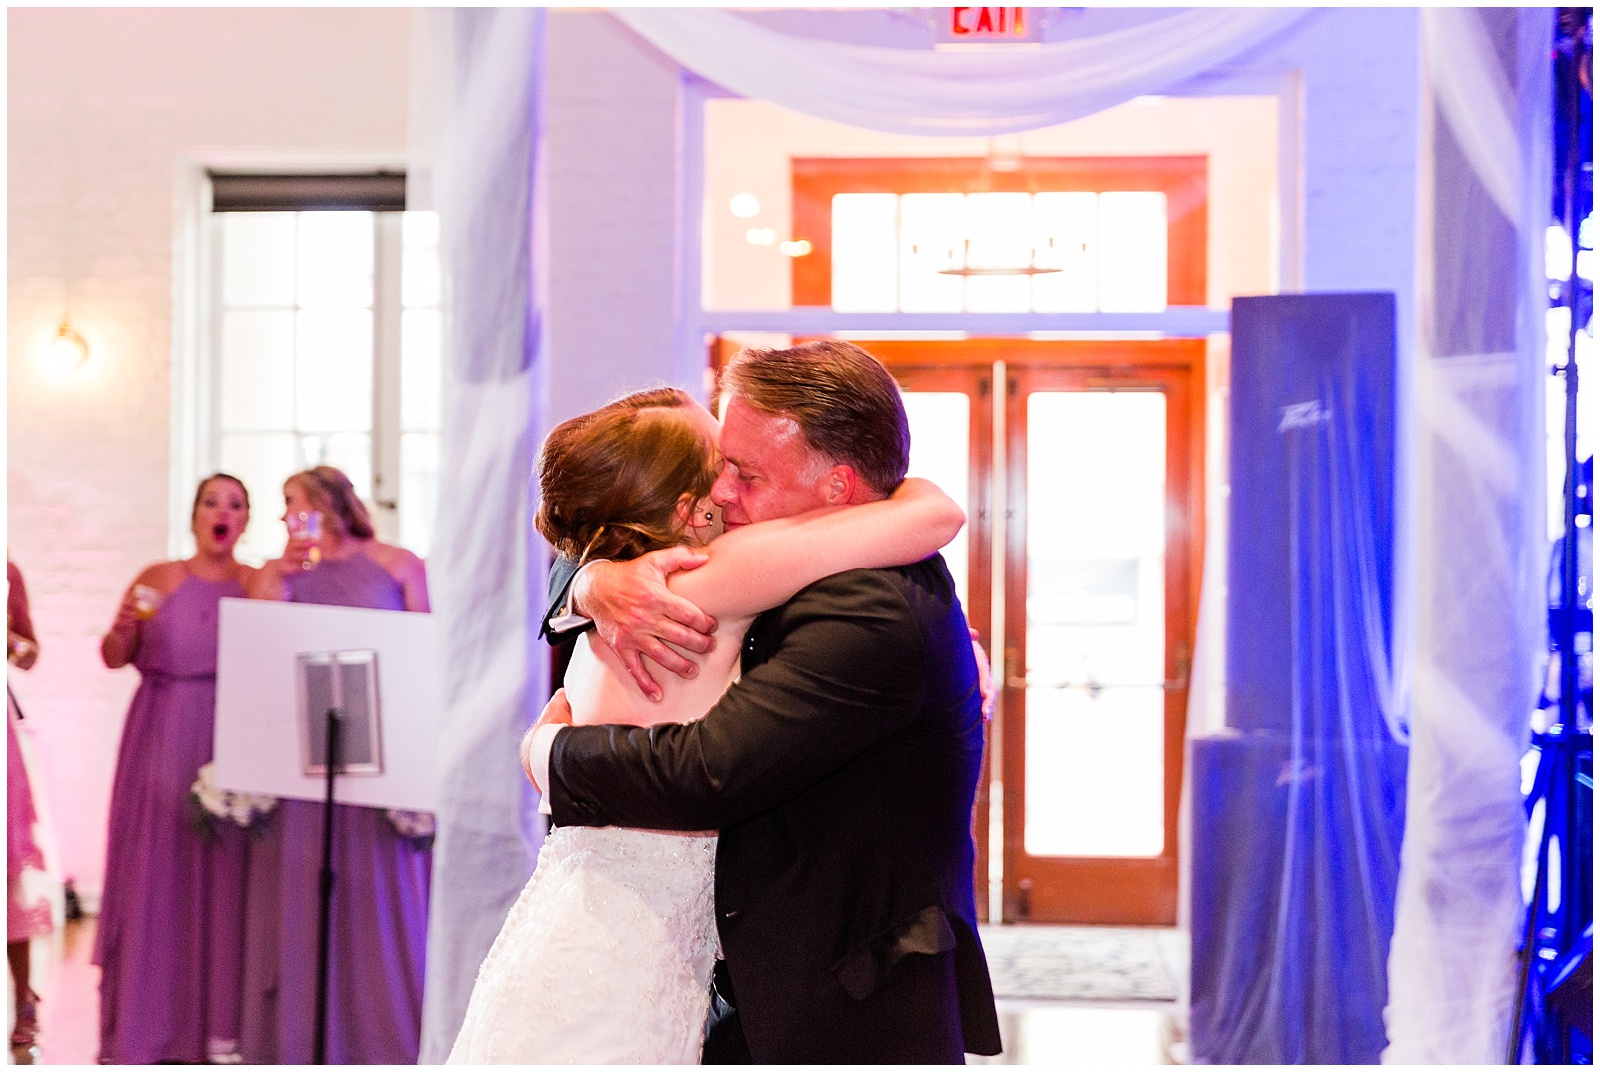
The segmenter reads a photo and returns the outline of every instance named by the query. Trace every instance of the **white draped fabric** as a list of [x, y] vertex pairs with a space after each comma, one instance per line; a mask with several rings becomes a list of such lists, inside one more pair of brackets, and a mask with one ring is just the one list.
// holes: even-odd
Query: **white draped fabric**
[[1549, 218], [1552, 14], [1548, 9], [1484, 10], [1437, 8], [1421, 12], [1427, 87], [1421, 169], [1423, 230], [1418, 297], [1418, 590], [1417, 647], [1406, 822], [1389, 973], [1386, 1063], [1498, 1063], [1504, 1060], [1516, 983], [1514, 958], [1524, 906], [1517, 878], [1526, 828], [1517, 765], [1526, 748], [1544, 641], [1543, 583], [1549, 548], [1543, 530], [1544, 230]]
[[519, 765], [517, 743], [543, 700], [546, 650], [535, 634], [544, 585], [543, 557], [530, 528], [529, 476], [545, 406], [545, 368], [534, 252], [539, 220], [538, 150], [545, 15], [540, 9], [502, 8], [422, 12], [415, 26], [427, 38], [417, 57], [428, 65], [419, 75], [418, 112], [435, 116], [437, 135], [430, 178], [432, 205], [439, 212], [445, 279], [444, 427], [437, 529], [429, 565], [436, 612], [442, 621], [445, 706], [440, 736], [442, 780], [427, 959], [421, 1063], [443, 1063], [459, 1029], [477, 969], [533, 868], [543, 829], [533, 792]]
[[1516, 93], [1494, 55], [1494, 45], [1474, 11], [1464, 8], [1429, 8], [1420, 13], [1425, 54], [1430, 58], [1436, 104], [1486, 191], [1507, 220], [1520, 221], [1522, 213], [1523, 162], [1517, 133]]
[[1158, 94], [1244, 54], [1307, 16], [1306, 10], [1267, 8], [1195, 9], [1178, 11], [1138, 26], [1074, 40], [986, 51], [936, 51], [859, 45], [794, 36], [761, 26], [730, 12], [706, 8], [617, 8], [614, 15], [687, 69], [745, 97], [769, 101], [804, 113], [860, 127], [902, 134], [969, 136], [1015, 132], [1068, 122], [1145, 94]]

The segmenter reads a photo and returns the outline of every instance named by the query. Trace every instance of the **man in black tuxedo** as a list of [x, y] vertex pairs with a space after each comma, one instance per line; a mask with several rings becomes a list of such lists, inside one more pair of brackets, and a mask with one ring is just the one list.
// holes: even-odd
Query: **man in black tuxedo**
[[[704, 1057], [707, 1063], [963, 1062], [963, 1053], [998, 1054], [1000, 1038], [987, 967], [977, 933], [970, 824], [983, 744], [983, 698], [967, 625], [943, 559], [936, 555], [912, 566], [838, 573], [756, 619], [745, 639], [741, 678], [703, 720], [683, 725], [561, 727], [558, 700], [527, 739], [525, 757], [559, 824], [720, 831], [714, 892], [722, 948]], [[724, 374], [723, 470], [712, 493], [730, 527], [832, 505], [885, 498], [904, 478], [910, 446], [906, 419], [894, 381], [874, 358], [848, 343], [824, 340], [785, 350], [742, 352]], [[686, 664], [658, 636], [700, 651], [695, 610], [676, 606], [660, 579], [689, 554], [677, 549], [625, 563], [599, 563], [580, 574], [568, 607], [594, 620], [648, 689], [640, 652], [659, 653], [670, 670]], [[689, 624], [662, 623], [663, 612]]]

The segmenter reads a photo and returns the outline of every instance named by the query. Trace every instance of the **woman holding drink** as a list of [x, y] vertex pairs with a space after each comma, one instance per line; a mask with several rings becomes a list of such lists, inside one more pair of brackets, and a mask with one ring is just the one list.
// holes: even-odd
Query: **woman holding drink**
[[[336, 804], [333, 822], [334, 888], [327, 1056], [328, 1063], [415, 1063], [418, 1057], [431, 852], [424, 839], [402, 834], [386, 811]], [[243, 1052], [250, 1062], [306, 1063], [312, 1060], [322, 808], [320, 802], [284, 800], [252, 859]], [[284, 486], [288, 542], [282, 557], [263, 565], [250, 594], [253, 598], [399, 611], [429, 611], [424, 564], [411, 552], [377, 540], [369, 515], [344, 472], [321, 465], [291, 476]]]
[[249, 520], [248, 494], [240, 480], [219, 472], [198, 486], [191, 517], [197, 552], [189, 559], [156, 563], [144, 569], [128, 589], [101, 646], [102, 660], [111, 670], [134, 664], [142, 676], [124, 724], [111, 798], [106, 871], [94, 960], [100, 967], [101, 1062], [118, 1064], [189, 1063], [235, 1058], [239, 1051], [240, 979], [248, 834], [230, 824], [196, 823], [190, 792], [200, 768], [212, 761], [219, 602], [224, 597], [244, 597], [256, 571], [234, 560], [234, 549]]

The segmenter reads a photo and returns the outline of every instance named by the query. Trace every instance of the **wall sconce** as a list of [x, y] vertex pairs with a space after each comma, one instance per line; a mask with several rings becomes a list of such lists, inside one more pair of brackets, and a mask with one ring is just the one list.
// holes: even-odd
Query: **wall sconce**
[[89, 353], [88, 344], [84, 337], [73, 328], [67, 318], [63, 317], [57, 333], [48, 345], [45, 351], [46, 363], [57, 373], [69, 373], [77, 371], [86, 363]]

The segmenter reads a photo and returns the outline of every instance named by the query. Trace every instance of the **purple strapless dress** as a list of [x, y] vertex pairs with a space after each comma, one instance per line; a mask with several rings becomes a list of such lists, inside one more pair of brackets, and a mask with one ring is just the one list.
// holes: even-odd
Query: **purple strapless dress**
[[[419, 1053], [427, 922], [432, 852], [397, 834], [382, 809], [336, 804], [333, 825], [334, 892], [332, 899], [327, 1061], [332, 1064], [415, 1064]], [[252, 855], [242, 1043], [246, 1062], [303, 1064], [311, 1062], [315, 1016], [317, 934], [322, 804], [284, 799]], [[346, 560], [325, 562], [286, 581], [290, 601], [403, 611], [402, 587], [386, 570], [359, 552]]]
[[250, 835], [233, 825], [203, 820], [189, 796], [198, 770], [213, 758], [219, 599], [246, 595], [236, 581], [212, 582], [188, 575], [143, 626], [135, 665], [143, 676], [125, 721], [111, 797], [106, 870], [94, 959], [101, 969], [100, 999], [101, 1061], [107, 1063], [197, 1062], [238, 1053], [245, 883]]

